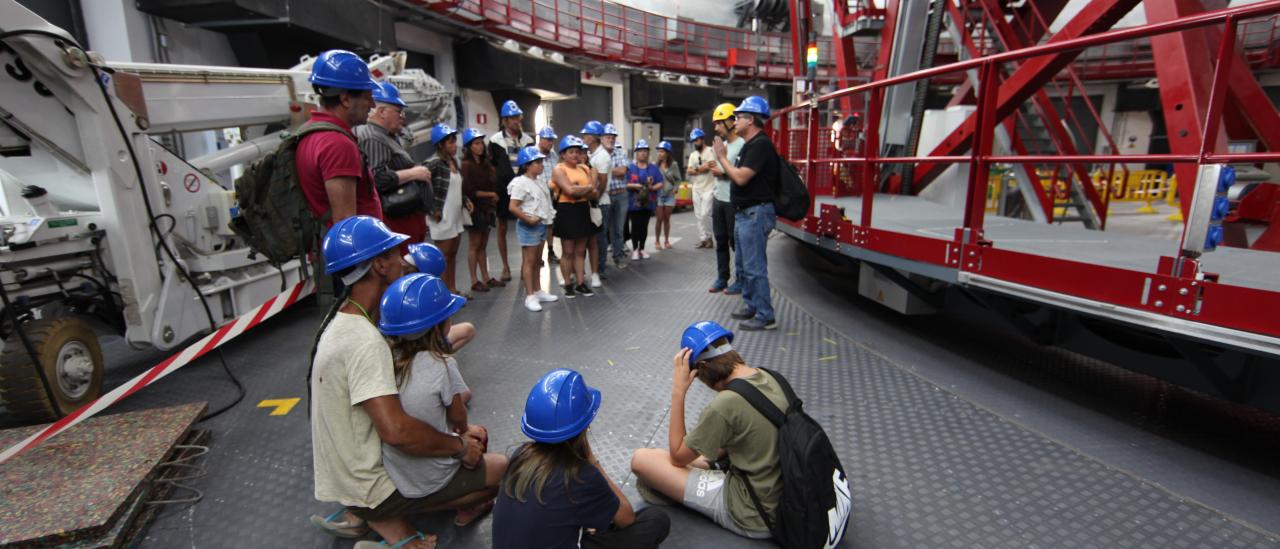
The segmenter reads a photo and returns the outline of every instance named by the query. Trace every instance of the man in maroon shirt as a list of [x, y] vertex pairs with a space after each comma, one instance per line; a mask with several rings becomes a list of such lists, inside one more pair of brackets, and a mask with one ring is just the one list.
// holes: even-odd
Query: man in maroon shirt
[[295, 156], [298, 178], [312, 213], [318, 217], [330, 214], [329, 225], [358, 214], [382, 219], [382, 209], [370, 170], [363, 158], [352, 131], [353, 127], [364, 123], [373, 104], [371, 92], [378, 84], [371, 77], [367, 64], [355, 54], [344, 50], [328, 50], [316, 59], [309, 79], [320, 96], [320, 108], [312, 113], [308, 123], [325, 122], [339, 127], [342, 131], [322, 131], [309, 134], [298, 143]]

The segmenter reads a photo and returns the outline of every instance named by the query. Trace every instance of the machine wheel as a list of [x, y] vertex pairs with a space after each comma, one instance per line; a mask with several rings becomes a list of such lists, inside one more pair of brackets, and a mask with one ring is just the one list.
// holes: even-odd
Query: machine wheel
[[[22, 327], [29, 338], [51, 387], [46, 391], [41, 377], [19, 335], [15, 331], [5, 339], [3, 352], [0, 356], [0, 398], [9, 412], [26, 423], [53, 422], [100, 396], [103, 384], [104, 368], [101, 350], [95, 333], [84, 320], [74, 317], [65, 317], [56, 319], [32, 321]], [[50, 402], [48, 392], [53, 394], [55, 402]]]

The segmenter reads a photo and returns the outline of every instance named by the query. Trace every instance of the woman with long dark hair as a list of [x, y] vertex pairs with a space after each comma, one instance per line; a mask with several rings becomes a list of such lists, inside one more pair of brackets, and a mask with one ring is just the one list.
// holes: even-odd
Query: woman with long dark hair
[[[489, 159], [484, 133], [473, 128], [469, 128], [462, 133], [463, 157], [461, 169], [463, 193], [474, 205], [471, 215], [471, 224], [467, 226], [468, 242], [468, 272], [473, 283], [471, 289], [477, 292], [487, 292], [492, 287], [502, 287], [507, 284], [489, 275], [487, 247], [491, 229], [496, 222], [498, 194], [496, 184], [496, 170]], [[480, 277], [475, 276], [479, 267]]]
[[658, 194], [657, 211], [655, 229], [655, 249], [662, 248], [671, 249], [670, 235], [671, 225], [671, 216], [674, 209], [676, 198], [680, 183], [683, 178], [679, 164], [673, 156], [671, 144], [663, 139], [658, 145], [658, 151], [657, 164], [663, 176], [663, 185]]
[[466, 296], [470, 294], [458, 292], [456, 285], [456, 256], [458, 251], [467, 213], [473, 205], [463, 196], [461, 169], [457, 159], [458, 145], [457, 130], [445, 124], [438, 124], [431, 130], [431, 142], [436, 148], [435, 155], [424, 163], [431, 173], [434, 199], [434, 206], [427, 219], [431, 238], [446, 256], [446, 267], [441, 277], [451, 293]]
[[530, 391], [521, 423], [521, 431], [533, 441], [516, 448], [500, 487], [492, 527], [494, 549], [553, 548], [656, 547], [666, 538], [670, 528], [669, 517], [660, 509], [651, 506], [637, 514], [616, 483], [606, 474], [593, 453], [588, 438], [588, 427], [601, 406], [601, 392], [586, 385], [579, 372], [559, 368], [542, 376]]

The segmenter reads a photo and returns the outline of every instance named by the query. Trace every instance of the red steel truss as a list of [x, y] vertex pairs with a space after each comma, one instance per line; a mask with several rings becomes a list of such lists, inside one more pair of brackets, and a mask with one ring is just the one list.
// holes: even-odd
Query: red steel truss
[[[846, 218], [844, 209], [826, 200], [800, 222], [778, 221], [785, 232], [822, 246], [918, 266], [922, 272], [944, 273], [958, 281], [1029, 291], [1051, 303], [1082, 303], [1155, 328], [1164, 319], [1211, 341], [1225, 341], [1241, 333], [1264, 343], [1272, 354], [1280, 354], [1280, 291], [1240, 284], [1202, 270], [1197, 242], [1205, 242], [1207, 227], [1194, 234], [1184, 233], [1174, 255], [1164, 256], [1145, 268], [1129, 268], [1014, 250], [992, 241], [984, 231], [989, 171], [994, 164], [1068, 164], [1165, 163], [1188, 168], [1179, 178], [1182, 189], [1195, 189], [1199, 168], [1223, 163], [1280, 163], [1280, 150], [1265, 142], [1266, 152], [1229, 153], [1224, 142], [1211, 137], [1223, 132], [1225, 107], [1236, 104], [1249, 113], [1266, 110], [1261, 119], [1276, 115], [1271, 102], [1248, 102], [1252, 89], [1233, 90], [1240, 75], [1234, 68], [1249, 66], [1239, 49], [1246, 20], [1272, 21], [1280, 11], [1280, 0], [1270, 0], [1235, 8], [1214, 11], [1186, 10], [1142, 26], [1107, 30], [1123, 13], [1136, 5], [1136, 0], [1096, 0], [1058, 34], [1039, 45], [1009, 50], [845, 88], [775, 112], [768, 131], [790, 161], [805, 168], [812, 197], [844, 196], [838, 190], [844, 172], [859, 171], [861, 214]], [[1203, 113], [1192, 126], [1174, 128], [1178, 121], [1170, 121], [1170, 131], [1194, 133], [1196, 146], [1176, 149], [1170, 154], [1040, 154], [996, 155], [991, 152], [995, 126], [1010, 116], [1017, 104], [1030, 98], [1082, 50], [1147, 40], [1154, 43], [1199, 35], [1194, 52], [1209, 59], [1191, 70], [1180, 71], [1197, 90], [1194, 108], [1184, 105], [1182, 111]], [[880, 157], [878, 128], [884, 91], [892, 85], [977, 70], [976, 111], [949, 143], [926, 157]], [[937, 237], [937, 227], [930, 227], [929, 235], [874, 222], [880, 167], [904, 163], [941, 168], [957, 163], [969, 164], [963, 218], [950, 238]], [[860, 150], [835, 152], [830, 145], [816, 143], [812, 136], [827, 130], [817, 124], [823, 114], [850, 97], [862, 97], [868, 105]], [[1261, 260], [1280, 273], [1280, 255]], [[1016, 63], [1018, 68], [1007, 78], [1002, 77], [1001, 68]], [[1162, 94], [1174, 83], [1160, 80]]]

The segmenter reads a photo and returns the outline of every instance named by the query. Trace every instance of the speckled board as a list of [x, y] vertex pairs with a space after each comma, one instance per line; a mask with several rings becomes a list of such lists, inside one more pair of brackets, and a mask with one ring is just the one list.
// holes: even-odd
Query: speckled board
[[[207, 404], [201, 402], [93, 418], [0, 466], [0, 545], [43, 546], [62, 544], [107, 533], [157, 465], [203, 414]], [[0, 448], [22, 441], [41, 426], [34, 426], [0, 431]]]

